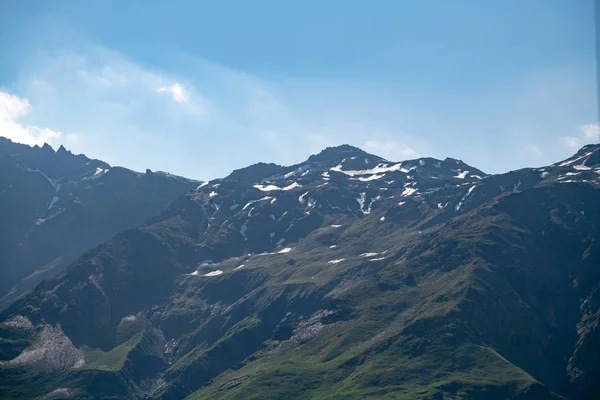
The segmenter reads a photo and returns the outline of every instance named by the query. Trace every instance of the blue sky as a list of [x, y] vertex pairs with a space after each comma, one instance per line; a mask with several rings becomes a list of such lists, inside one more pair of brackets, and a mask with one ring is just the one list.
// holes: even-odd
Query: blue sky
[[199, 179], [222, 177], [232, 170], [259, 161], [293, 164], [329, 145], [349, 143], [394, 161], [421, 156], [456, 157], [489, 173], [551, 163], [567, 157], [584, 144], [599, 141], [596, 95], [593, 0], [465, 0], [291, 1], [51, 1], [5, 0], [0, 3], [0, 134], [28, 144], [46, 142], [137, 170], [163, 170]]

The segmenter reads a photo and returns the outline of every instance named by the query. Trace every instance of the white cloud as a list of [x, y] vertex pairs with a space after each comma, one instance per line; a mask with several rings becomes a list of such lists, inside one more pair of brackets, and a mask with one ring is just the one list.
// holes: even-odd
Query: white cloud
[[[470, 164], [484, 168], [493, 161], [504, 166], [523, 159], [549, 163], [555, 161], [559, 146], [545, 146], [542, 154], [540, 143], [556, 137], [575, 121], [589, 120], [566, 111], [563, 119], [547, 121], [543, 119], [553, 107], [538, 107], [543, 96], [527, 97], [525, 105], [535, 105], [533, 115], [526, 111], [513, 126], [523, 144], [534, 143], [539, 146], [526, 146], [515, 152], [516, 134], [497, 146], [491, 145], [495, 141], [462, 132], [485, 132], [491, 123], [481, 116], [474, 124], [472, 113], [464, 114], [464, 104], [441, 117], [430, 118], [439, 111], [434, 103], [418, 110], [400, 97], [387, 98], [364, 90], [363, 86], [341, 81], [334, 84], [320, 81], [284, 79], [273, 81], [230, 69], [190, 56], [184, 57], [171, 71], [193, 71], [193, 75], [169, 73], [144, 67], [118, 53], [93, 45], [86, 45], [82, 51], [47, 51], [31, 58], [19, 69], [23, 73], [9, 88], [22, 102], [10, 102], [10, 119], [7, 111], [2, 115], [3, 131], [28, 143], [47, 141], [64, 144], [73, 151], [139, 170], [147, 168], [164, 170], [198, 179], [207, 179], [226, 175], [230, 170], [261, 161], [290, 165], [302, 161], [327, 146], [347, 143], [394, 161], [418, 158], [423, 153], [440, 158], [450, 156], [469, 160]], [[578, 133], [562, 138], [561, 148], [577, 149], [598, 136], [597, 124], [588, 124]], [[492, 120], [496, 130], [509, 129], [502, 121]], [[496, 110], [507, 106], [499, 103], [490, 108]], [[505, 157], [490, 157], [502, 150]], [[492, 132], [489, 138], [498, 138], [500, 133]], [[508, 108], [510, 116], [517, 111]], [[515, 99], [507, 97], [507, 105]]]
[[571, 149], [577, 149], [581, 147], [581, 141], [579, 138], [572, 136], [564, 136], [558, 139], [567, 147]]
[[[158, 169], [199, 178], [206, 176], [215, 177], [217, 171], [209, 164], [203, 169], [191, 162], [192, 152], [207, 130], [203, 127], [214, 108], [206, 98], [196, 91], [194, 87], [172, 76], [142, 67], [119, 54], [98, 46], [89, 46], [85, 52], [59, 50], [34, 54], [23, 67], [21, 75], [10, 85], [11, 92], [29, 101], [21, 105], [18, 123], [28, 132], [10, 130], [13, 139], [18, 134], [22, 143], [35, 144], [46, 141], [67, 146], [72, 151], [138, 170], [147, 168]], [[157, 88], [166, 88], [170, 91], [165, 95], [157, 92]], [[7, 130], [3, 125], [1, 134], [7, 137]], [[11, 116], [16, 113], [14, 104]], [[52, 129], [35, 129], [39, 126]], [[189, 136], [187, 141], [181, 136]]]
[[396, 141], [390, 140], [367, 140], [364, 144], [364, 150], [392, 161], [399, 161], [421, 157], [421, 154], [409, 147]]
[[178, 103], [187, 102], [188, 100], [188, 96], [184, 87], [180, 84], [176, 82], [173, 85], [161, 87], [156, 90], [160, 93], [166, 93], [171, 94], [172, 99]]
[[1, 135], [15, 142], [31, 145], [43, 145], [45, 142], [51, 144], [54, 140], [60, 138], [60, 133], [47, 128], [41, 128], [22, 122], [23, 118], [29, 114], [32, 108], [28, 100], [2, 91], [0, 91], [0, 135]]
[[581, 128], [583, 140], [587, 143], [596, 143], [600, 142], [600, 126], [599, 122], [594, 124], [587, 124], [582, 126]]
[[571, 149], [576, 150], [582, 147], [587, 144], [597, 143], [600, 142], [600, 124], [596, 123], [592, 123], [580, 126], [580, 132], [578, 136], [564, 136], [559, 138], [559, 141], [564, 145]]
[[537, 146], [531, 145], [526, 145], [528, 146], [524, 146], [521, 150], [521, 153], [528, 155], [531, 155], [538, 156], [542, 154], [542, 152]]

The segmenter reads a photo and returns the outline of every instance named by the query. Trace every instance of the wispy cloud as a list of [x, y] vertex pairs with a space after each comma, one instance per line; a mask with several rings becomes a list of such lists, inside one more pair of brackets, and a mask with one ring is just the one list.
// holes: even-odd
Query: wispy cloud
[[194, 56], [180, 54], [170, 58], [178, 61], [166, 71], [140, 64], [119, 53], [94, 44], [83, 44], [75, 50], [53, 50], [37, 53], [25, 61], [20, 75], [6, 90], [28, 105], [19, 107], [5, 99], [7, 110], [2, 116], [2, 133], [29, 143], [63, 143], [73, 150], [135, 169], [160, 169], [200, 179], [220, 177], [237, 168], [260, 161], [294, 164], [327, 146], [347, 143], [394, 161], [427, 156], [460, 158], [489, 172], [497, 172], [530, 164], [532, 160], [549, 163], [564, 156], [565, 145], [574, 149], [598, 136], [597, 124], [586, 125], [581, 132], [570, 134], [570, 128], [588, 120], [588, 111], [580, 111], [588, 96], [584, 79], [575, 72], [546, 74], [525, 83], [461, 97], [454, 93], [418, 91], [404, 92], [395, 88], [384, 89], [362, 82], [288, 78], [268, 79], [212, 63]]
[[595, 123], [593, 124], [587, 124], [581, 127], [582, 134], [582, 138], [585, 143], [596, 143], [600, 142], [600, 123]]
[[[39, 144], [44, 142], [65, 144], [73, 150], [117, 164], [140, 170], [150, 165], [155, 169], [164, 169], [183, 174], [190, 174], [185, 160], [190, 152], [183, 141], [176, 138], [177, 132], [200, 133], [210, 116], [211, 103], [191, 85], [183, 83], [175, 77], [142, 67], [121, 55], [98, 46], [90, 46], [85, 53], [63, 50], [40, 54], [33, 58], [23, 74], [10, 86], [20, 97], [3, 97], [3, 121], [13, 121], [9, 130], [3, 125], [2, 134], [28, 144]], [[209, 167], [199, 172], [205, 174], [217, 174]], [[166, 97], [159, 88], [167, 90]], [[42, 130], [38, 126], [51, 127]]]
[[576, 136], [563, 136], [559, 138], [560, 142], [572, 150], [576, 150], [587, 144], [597, 143], [600, 142], [600, 124], [596, 123], [592, 123], [583, 125], [579, 129], [579, 134]]
[[332, 98], [323, 106], [313, 104], [324, 88], [320, 82], [272, 81], [211, 63], [196, 57], [184, 57], [182, 71], [194, 71], [194, 75], [148, 69], [120, 54], [97, 45], [87, 45], [84, 51], [60, 50], [42, 53], [32, 58], [17, 81], [10, 88], [34, 105], [21, 121], [28, 126], [47, 126], [64, 135], [50, 137], [50, 130], [37, 135], [38, 141], [50, 140], [65, 144], [74, 151], [139, 170], [149, 167], [202, 179], [226, 175], [230, 170], [260, 161], [290, 164], [298, 162], [330, 145], [353, 144], [395, 159], [409, 158], [419, 154], [409, 145], [410, 137], [403, 133], [401, 142], [396, 135], [376, 133], [385, 131], [380, 118], [366, 116], [371, 112], [360, 105], [344, 106], [351, 95], [329, 93]]
[[383, 157], [391, 161], [395, 161], [418, 158], [422, 156], [420, 153], [402, 143], [390, 140], [385, 141], [375, 140], [368, 140], [364, 142], [364, 147], [366, 151]]
[[166, 93], [171, 94], [172, 99], [176, 102], [180, 103], [188, 101], [188, 96], [183, 86], [176, 82], [170, 86], [161, 87], [156, 90], [160, 93]]

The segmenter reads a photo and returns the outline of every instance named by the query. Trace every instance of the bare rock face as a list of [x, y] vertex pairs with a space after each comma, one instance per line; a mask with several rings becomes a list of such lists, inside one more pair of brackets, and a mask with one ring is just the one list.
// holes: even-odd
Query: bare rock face
[[75, 347], [59, 326], [54, 327], [49, 325], [43, 325], [40, 329], [37, 339], [31, 347], [24, 351], [16, 358], [6, 363], [8, 366], [33, 367], [40, 368], [47, 371], [59, 371], [82, 367], [84, 364], [83, 352]]

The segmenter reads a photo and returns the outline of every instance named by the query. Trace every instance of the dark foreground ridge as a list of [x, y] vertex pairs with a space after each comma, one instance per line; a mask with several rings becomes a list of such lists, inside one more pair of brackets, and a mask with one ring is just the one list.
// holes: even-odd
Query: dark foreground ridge
[[[490, 176], [458, 160], [426, 158], [394, 163], [347, 145], [328, 149], [291, 168], [263, 162], [234, 172], [226, 178], [199, 184], [165, 174], [121, 172], [132, 177], [126, 184], [152, 178], [152, 183], [143, 187], [160, 199], [153, 214], [96, 243], [106, 242], [72, 259], [71, 267], [43, 282], [0, 314], [0, 398], [116, 398], [182, 399], [593, 399], [600, 392], [600, 146], [586, 146], [569, 159], [543, 168], [524, 169]], [[68, 179], [66, 173], [30, 172], [46, 147], [31, 150], [40, 153], [18, 163], [10, 164], [1, 152], [0, 162], [31, 180], [49, 183], [62, 173], [89, 212], [107, 201], [129, 201], [130, 192], [117, 196], [113, 187], [101, 203], [83, 203], [80, 185], [95, 194], [108, 186], [114, 169], [98, 161], [85, 159], [92, 166], [84, 177]], [[28, 229], [49, 210], [70, 209], [61, 189], [50, 186], [44, 201], [30, 212]], [[13, 194], [13, 202], [36, 197], [25, 191]], [[14, 210], [16, 203], [1, 203], [0, 211]], [[168, 202], [164, 185], [172, 189]], [[10, 268], [19, 269], [19, 263], [8, 262]]]

